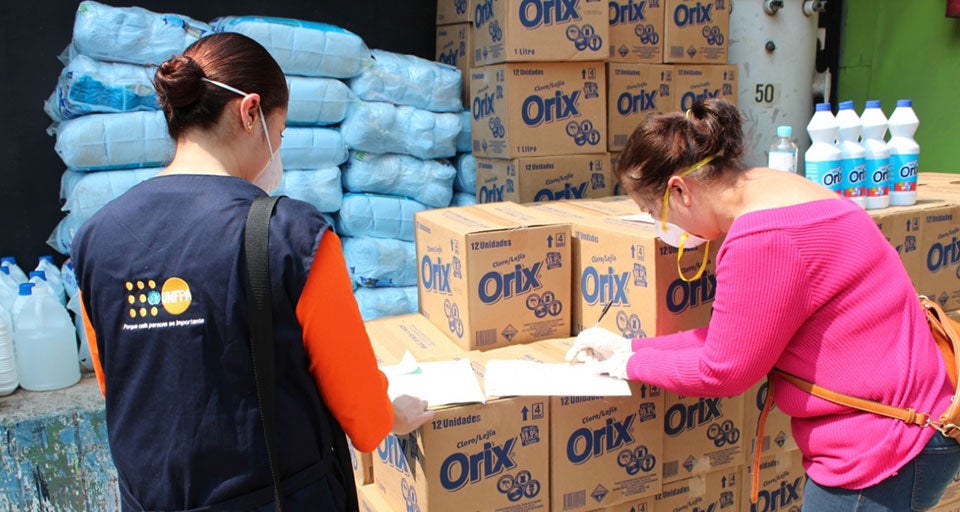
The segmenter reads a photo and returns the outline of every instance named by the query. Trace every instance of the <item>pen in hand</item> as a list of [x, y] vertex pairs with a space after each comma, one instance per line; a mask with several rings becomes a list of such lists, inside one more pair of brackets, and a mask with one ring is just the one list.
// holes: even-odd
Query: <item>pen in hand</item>
[[[599, 327], [602, 320], [609, 310], [613, 304], [612, 300], [603, 307], [603, 308], [593, 328]], [[582, 349], [576, 352], [573, 357], [569, 362], [573, 364], [578, 361], [577, 356], [584, 350]]]

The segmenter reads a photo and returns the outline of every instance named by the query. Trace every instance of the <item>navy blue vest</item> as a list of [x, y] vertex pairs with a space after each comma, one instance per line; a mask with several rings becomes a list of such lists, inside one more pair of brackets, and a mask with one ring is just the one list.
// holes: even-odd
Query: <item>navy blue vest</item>
[[[242, 252], [243, 232], [251, 202], [265, 193], [244, 179], [222, 176], [174, 175], [156, 177], [140, 184], [99, 211], [75, 236], [73, 258], [88, 314], [95, 330], [106, 384], [106, 415], [109, 439], [126, 510], [250, 510], [268, 506], [273, 498], [252, 368]], [[307, 203], [284, 198], [278, 204], [270, 226], [270, 259], [276, 352], [278, 457], [285, 499], [309, 504], [310, 510], [343, 510], [355, 507], [356, 499], [352, 474], [344, 474], [333, 449], [342, 431], [325, 406], [311, 374], [295, 310], [320, 238], [328, 226], [317, 210]]]

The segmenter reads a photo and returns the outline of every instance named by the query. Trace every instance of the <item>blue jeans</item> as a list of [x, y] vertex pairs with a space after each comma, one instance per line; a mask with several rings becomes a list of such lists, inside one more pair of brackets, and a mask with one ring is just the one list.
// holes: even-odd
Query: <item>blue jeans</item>
[[960, 468], [960, 444], [936, 432], [920, 454], [900, 469], [898, 473], [875, 485], [864, 489], [854, 490], [821, 486], [808, 478], [804, 490], [802, 511], [807, 512], [827, 512], [850, 511], [865, 512], [884, 511], [899, 512], [928, 510], [936, 505], [946, 487]]

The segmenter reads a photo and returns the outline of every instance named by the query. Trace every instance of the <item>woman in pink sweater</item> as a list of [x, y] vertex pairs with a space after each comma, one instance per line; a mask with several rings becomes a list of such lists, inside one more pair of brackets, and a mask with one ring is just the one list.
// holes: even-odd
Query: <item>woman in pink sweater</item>
[[[578, 354], [594, 362], [598, 371], [659, 386], [687, 396], [712, 397], [739, 395], [776, 368], [838, 392], [939, 415], [946, 408], [953, 394], [942, 357], [932, 339], [916, 293], [897, 254], [865, 211], [836, 193], [794, 174], [767, 168], [742, 169], [742, 118], [736, 107], [721, 100], [705, 100], [687, 112], [654, 116], [634, 131], [616, 169], [620, 183], [639, 206], [663, 222], [662, 240], [684, 247], [724, 238], [717, 257], [717, 288], [711, 321], [707, 327], [654, 338], [627, 340], [599, 327], [582, 331], [568, 357]], [[792, 417], [792, 427], [809, 479], [804, 492], [804, 510], [924, 510], [936, 504], [948, 482], [960, 468], [960, 445], [934, 430], [847, 408], [813, 397], [779, 377], [773, 377], [776, 406]]]

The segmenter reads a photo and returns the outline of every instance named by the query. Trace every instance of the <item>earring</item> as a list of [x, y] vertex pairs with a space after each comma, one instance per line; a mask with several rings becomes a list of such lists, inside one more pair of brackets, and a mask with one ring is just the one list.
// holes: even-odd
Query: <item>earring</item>
[[253, 123], [253, 121], [252, 120], [247, 123], [247, 129], [248, 131], [252, 131]]

